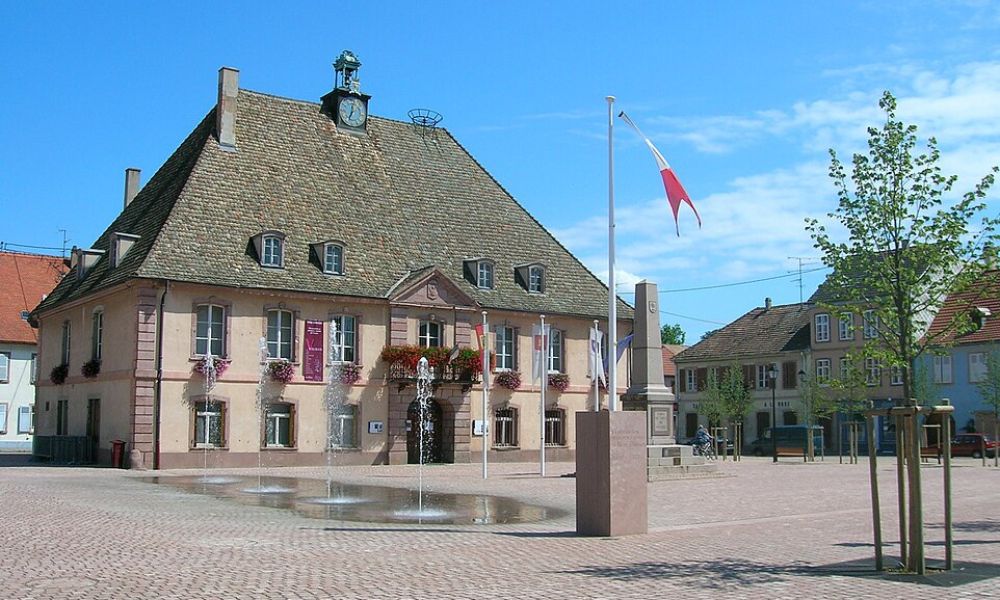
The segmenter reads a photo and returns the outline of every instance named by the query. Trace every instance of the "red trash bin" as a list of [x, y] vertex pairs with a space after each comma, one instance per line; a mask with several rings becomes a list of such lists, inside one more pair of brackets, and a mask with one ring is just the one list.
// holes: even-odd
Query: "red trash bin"
[[126, 442], [122, 440], [115, 440], [111, 442], [112, 446], [112, 466], [116, 468], [124, 468], [124, 459]]

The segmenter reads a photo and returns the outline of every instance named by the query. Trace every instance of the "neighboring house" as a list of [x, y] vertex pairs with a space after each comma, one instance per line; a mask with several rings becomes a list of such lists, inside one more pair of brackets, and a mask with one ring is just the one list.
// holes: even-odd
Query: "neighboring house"
[[[137, 170], [126, 171], [125, 208], [90, 248], [74, 250], [71, 272], [35, 312], [41, 344], [36, 453], [52, 456], [64, 447], [83, 447], [88, 459], [108, 462], [111, 440], [125, 440], [134, 467], [255, 466], [261, 451], [266, 465], [323, 464], [331, 446], [335, 464], [413, 463], [420, 430], [429, 432], [432, 460], [463, 462], [479, 459], [482, 441], [472, 424], [488, 419], [490, 460], [536, 460], [543, 438], [549, 459], [572, 459], [576, 412], [590, 408], [587, 350], [589, 326], [607, 315], [607, 288], [517, 203], [447, 131], [368, 115], [369, 96], [359, 92], [356, 58], [345, 52], [337, 62], [337, 86], [317, 104], [238, 89], [237, 70], [220, 69], [218, 102], [140, 191]], [[413, 368], [381, 358], [406, 346], [437, 348], [447, 357], [453, 347], [473, 347], [483, 311], [487, 311], [496, 371], [520, 371], [522, 386], [516, 391], [493, 385], [487, 415], [480, 412], [481, 387], [475, 372], [436, 368], [428, 422], [420, 422]], [[532, 328], [543, 314], [554, 331], [545, 350], [548, 372], [569, 378], [565, 391], [550, 389], [541, 415], [538, 385], [532, 382]], [[347, 389], [345, 403], [329, 415], [324, 406], [332, 322], [342, 334], [332, 340], [343, 363], [359, 377]], [[291, 381], [283, 385], [262, 372], [259, 344], [263, 343], [269, 364], [290, 365]], [[227, 368], [211, 390], [198, 370], [208, 353]], [[631, 329], [633, 310], [620, 301], [618, 331]], [[620, 393], [627, 386], [626, 360], [619, 363]]]
[[669, 344], [663, 344], [662, 349], [664, 380], [664, 385], [674, 391], [676, 382], [676, 367], [674, 361], [674, 356], [689, 347], [685, 345]]
[[59, 257], [2, 251], [0, 255], [0, 345], [0, 451], [27, 452], [31, 450], [34, 420], [36, 368], [38, 347], [37, 334], [28, 321], [30, 311], [55, 287], [66, 270], [65, 261]]
[[699, 402], [705, 400], [710, 370], [727, 368], [735, 362], [741, 367], [745, 384], [752, 392], [752, 407], [744, 426], [744, 442], [749, 443], [761, 435], [771, 425], [772, 391], [767, 373], [772, 364], [777, 368], [776, 386], [773, 391], [776, 404], [774, 408], [778, 424], [797, 424], [801, 408], [800, 371], [809, 360], [809, 304], [798, 304], [774, 306], [768, 298], [764, 307], [756, 308], [697, 343], [685, 349], [674, 357], [678, 375], [676, 394], [678, 402], [678, 439], [694, 436], [699, 425], [708, 425], [707, 417], [699, 413]]
[[992, 353], [1000, 353], [1000, 271], [989, 271], [972, 291], [950, 296], [935, 317], [928, 332], [928, 336], [936, 336], [948, 329], [956, 317], [965, 316], [968, 327], [963, 329], [966, 333], [959, 335], [945, 333], [940, 339], [941, 345], [921, 358], [920, 363], [936, 400], [947, 398], [955, 408], [952, 422], [960, 430], [977, 431], [992, 434], [994, 430], [995, 409], [984, 401], [978, 386], [987, 376], [987, 357]]

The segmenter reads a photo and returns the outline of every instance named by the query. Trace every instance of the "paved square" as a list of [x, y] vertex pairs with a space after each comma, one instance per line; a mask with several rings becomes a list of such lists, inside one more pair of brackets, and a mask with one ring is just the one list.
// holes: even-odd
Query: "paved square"
[[[368, 524], [310, 519], [290, 511], [242, 504], [141, 481], [151, 474], [104, 469], [25, 466], [0, 468], [0, 497], [5, 514], [0, 536], [0, 599], [95, 598], [718, 598], [994, 598], [1000, 595], [1000, 471], [968, 459], [957, 459], [954, 471], [955, 558], [961, 570], [921, 582], [897, 576], [873, 576], [867, 465], [839, 465], [835, 459], [808, 465], [788, 460], [776, 465], [760, 459], [721, 463], [721, 478], [659, 482], [649, 485], [650, 534], [609, 540], [574, 536], [574, 479], [558, 476], [572, 470], [572, 464], [550, 464], [548, 478], [537, 478], [537, 464], [492, 465], [491, 479], [482, 482], [476, 464], [425, 467], [425, 485], [432, 490], [502, 495], [569, 511], [567, 517], [531, 524], [481, 526]], [[928, 463], [923, 470], [929, 564], [943, 559], [941, 469]], [[400, 487], [416, 486], [416, 467], [335, 468], [337, 481]], [[898, 557], [894, 461], [880, 458], [879, 470], [888, 558]], [[324, 478], [324, 468], [268, 470], [269, 475]], [[172, 471], [161, 475], [192, 475], [192, 471]]]

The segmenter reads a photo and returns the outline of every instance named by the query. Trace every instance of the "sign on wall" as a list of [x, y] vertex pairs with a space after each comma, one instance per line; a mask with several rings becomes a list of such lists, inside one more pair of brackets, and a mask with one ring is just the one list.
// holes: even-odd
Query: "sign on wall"
[[324, 322], [307, 320], [305, 324], [303, 368], [303, 376], [306, 381], [323, 381], [324, 359]]

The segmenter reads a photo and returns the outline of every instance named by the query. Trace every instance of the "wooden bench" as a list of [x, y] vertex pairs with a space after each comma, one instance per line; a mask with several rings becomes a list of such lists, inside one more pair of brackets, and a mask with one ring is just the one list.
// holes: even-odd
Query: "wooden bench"
[[920, 457], [921, 461], [928, 458], [936, 458], [938, 463], [941, 464], [942, 460], [942, 455], [941, 448], [937, 447], [920, 447]]
[[805, 463], [808, 461], [807, 452], [806, 448], [794, 447], [786, 447], [778, 446], [776, 450], [777, 457], [801, 457]]

